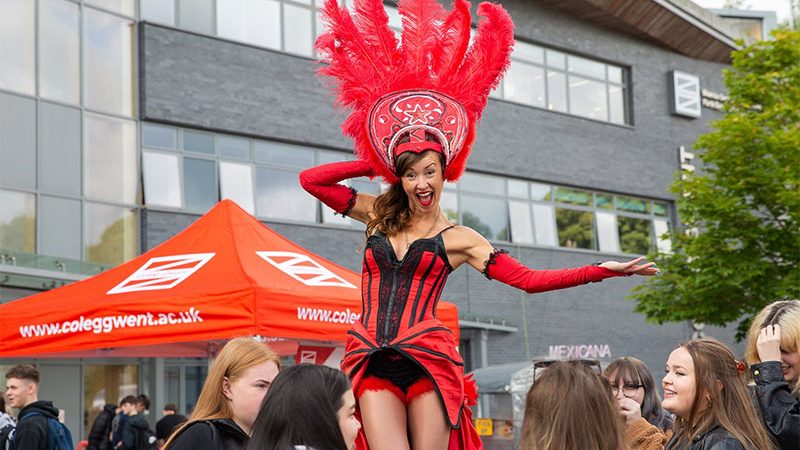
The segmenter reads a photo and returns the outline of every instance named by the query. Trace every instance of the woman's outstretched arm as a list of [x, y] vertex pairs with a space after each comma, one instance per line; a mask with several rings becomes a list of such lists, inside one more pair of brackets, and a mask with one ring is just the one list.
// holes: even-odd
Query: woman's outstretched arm
[[639, 265], [643, 258], [638, 258], [624, 263], [608, 261], [598, 265], [590, 265], [574, 268], [551, 270], [537, 270], [529, 268], [512, 257], [507, 252], [493, 248], [485, 238], [468, 227], [457, 227], [447, 238], [446, 245], [451, 263], [454, 268], [463, 263], [467, 263], [488, 277], [531, 293], [555, 290], [600, 281], [606, 278], [619, 276], [640, 275], [651, 276], [658, 272], [653, 262]]

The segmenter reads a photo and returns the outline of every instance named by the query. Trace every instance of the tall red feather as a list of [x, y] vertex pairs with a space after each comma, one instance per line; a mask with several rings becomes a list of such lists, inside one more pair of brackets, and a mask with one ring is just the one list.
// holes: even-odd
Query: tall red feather
[[403, 25], [401, 50], [404, 58], [402, 63], [410, 68], [416, 69], [417, 81], [423, 85], [418, 87], [431, 87], [427, 85], [431, 80], [431, 53], [437, 43], [438, 27], [437, 23], [443, 22], [445, 10], [436, 0], [400, 0], [398, 7], [402, 20]]

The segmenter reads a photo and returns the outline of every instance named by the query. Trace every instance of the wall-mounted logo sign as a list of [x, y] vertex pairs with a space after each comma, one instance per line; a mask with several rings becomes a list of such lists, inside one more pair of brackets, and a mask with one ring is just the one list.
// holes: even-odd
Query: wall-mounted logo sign
[[698, 118], [701, 116], [701, 107], [700, 82], [699, 77], [685, 72], [675, 70], [669, 72], [669, 84], [671, 93], [670, 104], [671, 113], [687, 117]]
[[554, 359], [577, 359], [586, 358], [590, 359], [609, 358], [612, 356], [609, 344], [580, 344], [576, 345], [549, 345], [549, 358]]
[[277, 251], [257, 251], [256, 253], [267, 262], [296, 280], [306, 285], [315, 287], [324, 286], [334, 286], [357, 289], [354, 285], [340, 277], [328, 269], [324, 267], [306, 255], [291, 252]]
[[707, 89], [701, 89], [702, 102], [702, 106], [711, 109], [721, 111], [723, 108], [724, 104], [729, 98], [727, 95], [711, 91]]
[[214, 257], [216, 253], [201, 253], [158, 257], [152, 258], [135, 272], [116, 286], [108, 291], [108, 295], [139, 291], [171, 289], [193, 274]]

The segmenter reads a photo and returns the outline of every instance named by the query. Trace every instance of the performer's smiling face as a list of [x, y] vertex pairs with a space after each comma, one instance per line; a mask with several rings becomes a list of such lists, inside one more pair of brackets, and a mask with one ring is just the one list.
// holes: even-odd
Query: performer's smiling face
[[401, 180], [403, 188], [409, 200], [409, 205], [412, 211], [421, 213], [429, 211], [436, 211], [439, 206], [439, 200], [444, 184], [442, 163], [440, 153], [432, 151], [426, 151], [418, 155], [407, 153], [400, 157], [407, 155], [412, 159], [402, 172]]

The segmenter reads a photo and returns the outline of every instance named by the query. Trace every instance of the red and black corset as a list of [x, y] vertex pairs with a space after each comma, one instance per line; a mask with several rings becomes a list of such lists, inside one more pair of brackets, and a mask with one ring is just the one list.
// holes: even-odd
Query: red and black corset
[[401, 332], [424, 320], [435, 318], [437, 305], [447, 278], [452, 269], [449, 263], [441, 235], [447, 228], [433, 237], [418, 239], [411, 244], [402, 260], [398, 260], [394, 250], [385, 234], [378, 232], [368, 238], [363, 262], [362, 277], [362, 314], [361, 323], [380, 345], [390, 342]]

